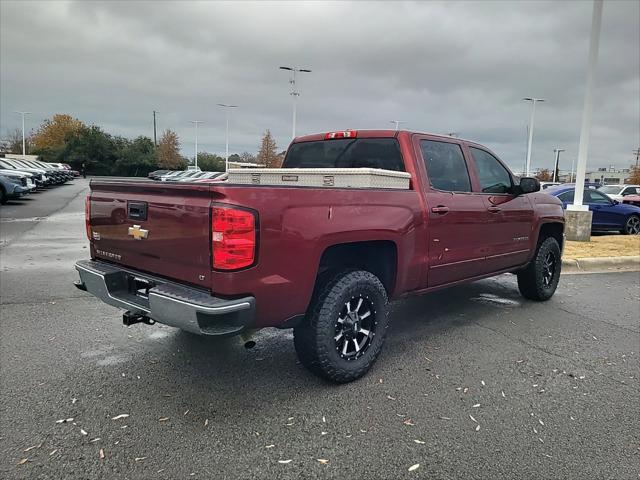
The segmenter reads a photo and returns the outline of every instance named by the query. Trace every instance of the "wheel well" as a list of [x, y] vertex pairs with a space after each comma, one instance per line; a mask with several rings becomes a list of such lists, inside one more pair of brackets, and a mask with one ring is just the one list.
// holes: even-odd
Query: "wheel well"
[[548, 237], [552, 237], [556, 239], [562, 251], [563, 243], [563, 232], [564, 228], [561, 223], [546, 223], [541, 226], [539, 235], [538, 240], [538, 244]]
[[320, 279], [334, 271], [349, 268], [355, 268], [367, 271], [375, 275], [379, 278], [389, 295], [392, 291], [396, 280], [397, 260], [397, 247], [393, 241], [366, 241], [334, 245], [326, 249], [322, 254], [316, 279], [316, 286]]

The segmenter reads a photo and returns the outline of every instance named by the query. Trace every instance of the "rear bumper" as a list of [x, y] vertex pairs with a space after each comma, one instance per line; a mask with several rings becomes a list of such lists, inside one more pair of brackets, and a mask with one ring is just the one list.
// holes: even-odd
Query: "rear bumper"
[[[160, 323], [176, 327], [196, 334], [216, 336], [225, 336], [237, 334], [251, 327], [254, 322], [255, 310], [255, 298], [250, 296], [236, 299], [224, 299], [212, 296], [200, 290], [171, 282], [163, 279], [103, 262], [91, 260], [77, 261], [75, 267], [80, 277], [80, 283], [75, 283], [77, 287], [90, 293], [110, 305], [127, 310], [134, 314], [144, 315]], [[137, 294], [131, 284], [148, 286], [144, 296]]]

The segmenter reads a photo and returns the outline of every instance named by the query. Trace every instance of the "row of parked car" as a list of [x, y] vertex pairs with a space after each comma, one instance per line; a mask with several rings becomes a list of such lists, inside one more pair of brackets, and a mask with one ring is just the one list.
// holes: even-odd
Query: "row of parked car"
[[[585, 184], [582, 203], [587, 206], [592, 213], [592, 231], [618, 231], [623, 234], [632, 235], [640, 235], [640, 185], [611, 185], [599, 186]], [[563, 208], [566, 209], [569, 204], [573, 203], [575, 194], [575, 184], [559, 184], [550, 186], [542, 191], [556, 197], [563, 202]]]
[[41, 189], [56, 185], [62, 185], [80, 174], [67, 164], [43, 162], [39, 160], [18, 155], [5, 155], [0, 157], [0, 204], [4, 204], [11, 199], [17, 199], [26, 195], [37, 189]]
[[202, 171], [198, 169], [189, 169], [187, 170], [176, 171], [168, 170], [157, 170], [149, 173], [148, 177], [154, 180], [166, 182], [193, 182], [204, 183], [222, 181], [226, 180], [227, 176], [226, 172], [216, 172]]

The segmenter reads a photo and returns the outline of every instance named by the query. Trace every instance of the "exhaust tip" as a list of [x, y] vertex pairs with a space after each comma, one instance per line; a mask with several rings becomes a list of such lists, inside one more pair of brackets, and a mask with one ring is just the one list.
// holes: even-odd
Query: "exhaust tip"
[[253, 340], [249, 340], [244, 343], [245, 350], [246, 349], [248, 350], [253, 348], [256, 346], [256, 342]]

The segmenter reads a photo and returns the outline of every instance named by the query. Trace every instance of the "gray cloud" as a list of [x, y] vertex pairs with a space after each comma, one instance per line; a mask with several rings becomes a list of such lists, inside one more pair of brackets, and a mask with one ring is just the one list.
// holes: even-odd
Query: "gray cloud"
[[[529, 105], [521, 100], [525, 95], [548, 98], [537, 113], [532, 166], [552, 167], [554, 146], [565, 148], [564, 170], [578, 151], [592, 2], [357, 2], [353, 3], [279, 2], [12, 2], [0, 2], [0, 121], [2, 134], [20, 124], [15, 108], [35, 112], [29, 120], [32, 126], [56, 112], [70, 113], [88, 123], [96, 123], [109, 132], [129, 136], [152, 135], [151, 110], [159, 110], [159, 128], [173, 128], [181, 137], [185, 154], [193, 154], [193, 130], [189, 119], [205, 120], [198, 137], [203, 150], [222, 152], [224, 148], [224, 113], [214, 106], [220, 101], [240, 104], [231, 119], [231, 151], [256, 150], [262, 132], [269, 127], [283, 150], [290, 139], [291, 109], [287, 73], [276, 69], [280, 65], [295, 65], [312, 68], [314, 72], [300, 76], [298, 134], [346, 128], [389, 128], [389, 119], [405, 119], [407, 129], [440, 133], [453, 131], [491, 147], [516, 170], [524, 164]], [[605, 1], [589, 162], [589, 166], [628, 166], [640, 141], [640, 3], [633, 1]]]

